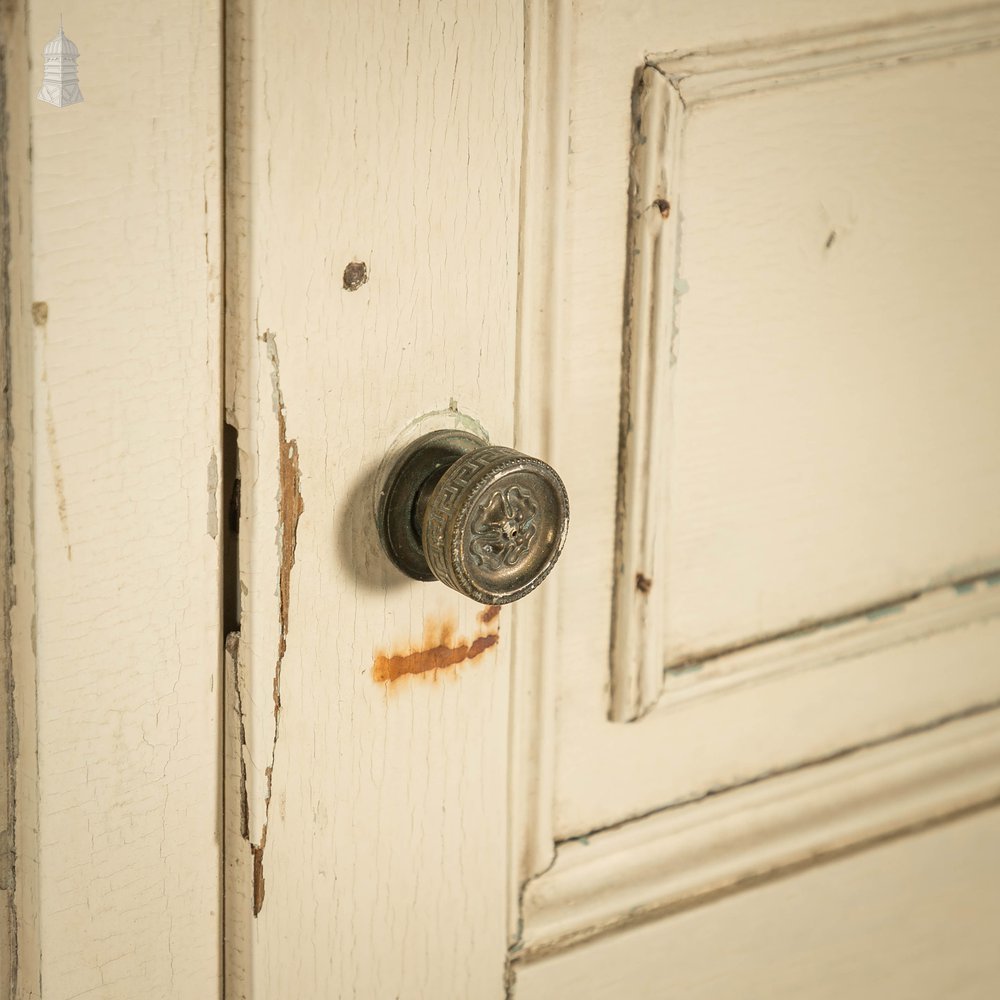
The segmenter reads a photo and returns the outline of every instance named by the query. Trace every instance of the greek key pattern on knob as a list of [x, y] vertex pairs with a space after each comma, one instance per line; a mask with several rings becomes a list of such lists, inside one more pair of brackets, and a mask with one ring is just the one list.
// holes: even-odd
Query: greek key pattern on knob
[[429, 566], [438, 579], [458, 589], [463, 589], [452, 581], [461, 576], [461, 541], [454, 529], [463, 516], [462, 503], [474, 481], [499, 460], [519, 456], [513, 450], [491, 445], [477, 450], [454, 464], [442, 478], [434, 492], [423, 530], [423, 547]]

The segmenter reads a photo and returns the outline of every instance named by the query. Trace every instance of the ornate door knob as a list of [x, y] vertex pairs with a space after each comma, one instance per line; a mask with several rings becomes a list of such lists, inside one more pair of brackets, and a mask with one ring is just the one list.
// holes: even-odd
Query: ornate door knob
[[382, 544], [391, 561], [412, 579], [437, 580], [482, 604], [505, 604], [517, 600], [537, 587], [556, 563], [565, 542], [569, 520], [568, 496], [561, 478], [548, 464], [509, 448], [493, 446], [473, 434], [455, 429], [430, 432], [410, 444], [401, 454], [386, 477], [379, 494], [378, 525]]

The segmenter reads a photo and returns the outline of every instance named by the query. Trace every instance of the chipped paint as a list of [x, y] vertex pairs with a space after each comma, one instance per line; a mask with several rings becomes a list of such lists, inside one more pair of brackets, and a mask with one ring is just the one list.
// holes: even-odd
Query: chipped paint
[[264, 815], [259, 843], [250, 845], [253, 858], [253, 910], [255, 918], [260, 913], [265, 897], [264, 854], [267, 841], [269, 812], [272, 794], [274, 761], [278, 742], [281, 707], [281, 674], [289, 626], [291, 576], [295, 561], [298, 524], [304, 510], [297, 440], [287, 438], [286, 409], [280, 383], [280, 372], [277, 347], [274, 334], [268, 330], [262, 336], [271, 365], [272, 396], [278, 435], [278, 473], [276, 542], [278, 550], [279, 633], [272, 687], [274, 730], [270, 761], [265, 769]]
[[368, 281], [368, 272], [366, 262], [352, 261], [345, 268], [343, 275], [343, 289], [350, 291], [355, 291]]

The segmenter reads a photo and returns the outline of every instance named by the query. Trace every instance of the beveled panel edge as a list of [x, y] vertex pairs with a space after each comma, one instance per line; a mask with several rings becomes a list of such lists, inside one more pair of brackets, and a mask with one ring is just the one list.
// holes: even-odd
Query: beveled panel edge
[[[664, 606], [662, 560], [656, 544], [656, 521], [669, 511], [669, 463], [672, 383], [675, 360], [676, 271], [679, 257], [681, 192], [678, 183], [685, 115], [693, 105], [778, 88], [1000, 47], [1000, 4], [988, 4], [934, 14], [884, 20], [877, 23], [690, 52], [650, 55], [638, 73], [633, 100], [633, 133], [630, 165], [627, 297], [623, 352], [614, 596], [611, 630], [609, 720], [616, 722], [635, 722], [655, 707], [664, 692], [665, 656], [660, 609]], [[660, 225], [644, 211], [662, 200], [669, 216]], [[784, 635], [749, 639], [745, 647], [767, 647]], [[684, 666], [716, 658], [708, 651], [686, 659]], [[837, 625], [844, 616], [824, 620]]]
[[[525, 97], [521, 187], [515, 417], [515, 447], [559, 467], [556, 427], [559, 410], [560, 362], [564, 272], [564, 245], [568, 193], [569, 101], [571, 54], [571, 0], [538, 0], [525, 5]], [[555, 850], [554, 838], [556, 665], [558, 661], [558, 567], [546, 584], [511, 607], [511, 669], [508, 801], [508, 944], [515, 945], [521, 932], [521, 900], [525, 883], [552, 864]]]
[[815, 33], [768, 39], [748, 45], [723, 46], [706, 50], [649, 56], [647, 62], [665, 75], [678, 90], [686, 106], [820, 80], [890, 68], [900, 64], [943, 58], [1000, 47], [1000, 5], [988, 4], [928, 15], [910, 16]]
[[524, 934], [513, 960], [524, 963], [611, 931], [685, 909], [791, 871], [1000, 802], [1000, 708], [990, 704], [933, 727], [888, 740], [712, 796], [662, 810], [612, 828], [558, 844], [553, 867], [528, 885], [524, 898]]
[[684, 110], [678, 91], [658, 69], [648, 65], [639, 72], [633, 96], [633, 133], [630, 159], [626, 320], [623, 347], [616, 524], [614, 602], [611, 626], [611, 721], [630, 721], [640, 716], [658, 698], [662, 685], [662, 648], [660, 614], [665, 599], [657, 559], [657, 524], [670, 509], [665, 472], [669, 465], [671, 386], [674, 368], [674, 302], [680, 215], [678, 177]]
[[756, 639], [738, 647], [714, 651], [663, 668], [664, 686], [656, 712], [669, 712], [694, 698], [711, 697], [740, 686], [772, 682], [788, 672], [820, 668], [1000, 616], [1000, 570], [933, 588], [915, 594], [761, 639]]

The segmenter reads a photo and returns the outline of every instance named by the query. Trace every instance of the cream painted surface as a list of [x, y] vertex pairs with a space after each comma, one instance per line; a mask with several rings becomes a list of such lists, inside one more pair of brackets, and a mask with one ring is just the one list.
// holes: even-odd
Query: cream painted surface
[[[773, 1], [763, 11], [722, 0], [545, 1], [419, 5], [226, 4], [124, 7], [100, 0], [63, 15], [80, 52], [83, 104], [60, 110], [34, 102], [28, 64], [4, 47], [5, 102], [30, 107], [32, 133], [14, 126], [3, 152], [11, 380], [16, 387], [1, 429], [14, 551], [3, 550], [4, 673], [0, 728], [17, 768], [0, 787], [0, 922], [16, 920], [18, 997], [66, 998], [427, 998], [685, 996], [990, 996], [997, 985], [997, 816], [998, 774], [1000, 603], [995, 314], [998, 216], [997, 10], [921, 0]], [[539, 591], [497, 617], [436, 584], [409, 583], [388, 566], [373, 531], [376, 473], [402, 441], [437, 426], [469, 426], [551, 461], [568, 482], [574, 519], [562, 564]], [[222, 643], [223, 412], [238, 438], [240, 630]], [[648, 449], [616, 505], [624, 313], [632, 345], [633, 428]], [[633, 86], [648, 58], [657, 65], [659, 134], [630, 161]], [[642, 198], [667, 197], [638, 243], [656, 262], [627, 277], [629, 186], [645, 162]], [[35, 57], [59, 22], [52, 2], [36, 0], [26, 43]], [[225, 374], [222, 369], [221, 113], [225, 111]], [[8, 867], [11, 802], [16, 801], [16, 887]], [[22, 7], [5, 7], [13, 38], [28, 31]], [[443, 647], [457, 662], [433, 669]]]
[[[700, 661], [713, 653], [899, 599], [947, 582], [988, 574], [1000, 564], [1000, 457], [990, 444], [1000, 430], [1000, 398], [991, 388], [1000, 364], [1000, 344], [992, 334], [1000, 296], [990, 279], [998, 264], [992, 235], [1000, 210], [990, 179], [1000, 170], [1000, 133], [1000, 115], [988, 97], [1000, 73], [1000, 16], [997, 10], [703, 55], [658, 57], [644, 75], [640, 151], [660, 149], [661, 174], [640, 185], [631, 209], [653, 246], [635, 245], [636, 273], [649, 258], [657, 260], [655, 287], [633, 284], [631, 326], [652, 315], [651, 346], [633, 351], [628, 459], [624, 546], [640, 531], [654, 542], [620, 578], [622, 636], [615, 654], [625, 658], [650, 629], [647, 670], [652, 674], [632, 711], [647, 710], [662, 686], [664, 672]], [[628, 686], [628, 664], [614, 663], [615, 711], [628, 718], [618, 686]], [[646, 208], [661, 192], [671, 203], [669, 220]], [[928, 190], [936, 191], [938, 214], [916, 208]], [[670, 108], [647, 106], [659, 90]], [[648, 605], [643, 623], [628, 612]], [[928, 145], [928, 121], [941, 121]], [[639, 572], [650, 582], [636, 593]]]
[[[1000, 80], [997, 7], [962, 14], [957, 6], [769, 4], [764, 11], [675, 3], [603, 4], [575, 3], [572, 68], [562, 101], [569, 124], [562, 326], [573, 333], [560, 351], [560, 404], [552, 433], [573, 502], [575, 531], [556, 582], [559, 628], [556, 726], [538, 741], [554, 753], [553, 839], [578, 835], [656, 808], [913, 729], [1000, 699], [997, 476], [996, 291], [1000, 135], [993, 96]], [[637, 378], [646, 385], [665, 369], [669, 435], [662, 494], [649, 503], [654, 570], [625, 563], [626, 611], [648, 603], [646, 621], [618, 613], [638, 660], [623, 671], [637, 691], [618, 712], [609, 705], [621, 349], [633, 84], [647, 55], [677, 75], [681, 103], [689, 97], [679, 155], [667, 125], [665, 162], [677, 154], [679, 196], [666, 224], [678, 225], [677, 290], [672, 272], [654, 309], [659, 342]], [[720, 70], [736, 65], [751, 82], [748, 93], [711, 97]], [[792, 635], [752, 651], [724, 650], [786, 631]], [[668, 352], [676, 294], [675, 366]], [[795, 629], [813, 620], [827, 622], [815, 635]], [[717, 678], [737, 671], [740, 683], [721, 689]]]
[[[526, 886], [522, 901], [522, 932], [513, 956], [519, 964], [638, 921], [701, 903], [759, 880], [795, 872], [808, 865], [966, 811], [1000, 801], [1000, 711], [982, 713], [914, 735], [847, 753], [816, 767], [797, 769], [680, 807], [662, 809], [633, 821], [559, 844], [551, 868]], [[978, 904], [973, 892], [968, 905]]]
[[[13, 516], [15, 531], [14, 677], [17, 707], [17, 997], [182, 998], [220, 996], [220, 677], [221, 225], [220, 13], [217, 5], [96, 2], [67, 6], [40, 0], [31, 4], [27, 32], [7, 54], [31, 52], [31, 76], [6, 113], [19, 123], [31, 119], [31, 166], [12, 223], [30, 257], [13, 262], [21, 300], [10, 341], [15, 367], [13, 429], [16, 477]], [[42, 46], [58, 32], [61, 11], [69, 37], [78, 45], [83, 103], [61, 109], [37, 101]]]
[[649, 923], [543, 960], [518, 971], [514, 996], [519, 1000], [560, 1000], [579, 997], [595, 1000], [683, 997], [687, 1000], [843, 1000], [990, 1000], [1000, 992], [1000, 951], [997, 947], [997, 929], [1000, 925], [1000, 811], [993, 809], [709, 903], [702, 907]]
[[[502, 997], [504, 990], [506, 882], [509, 611], [483, 621], [482, 609], [439, 585], [408, 582], [382, 556], [374, 528], [374, 474], [403, 432], [477, 420], [496, 442], [509, 443], [513, 435], [523, 31], [520, 3], [326, 6], [301, 3], [232, 5], [228, 25], [228, 338], [230, 419], [238, 426], [241, 491], [240, 571], [242, 616], [231, 702], [239, 763], [226, 790], [231, 823], [227, 860], [227, 997]], [[427, 670], [423, 649], [462, 646], [499, 631], [499, 640], [484, 654], [442, 670]], [[377, 658], [397, 655], [413, 671], [390, 683], [378, 677]], [[349, 290], [343, 274], [348, 263], [365, 264], [366, 282]]]

